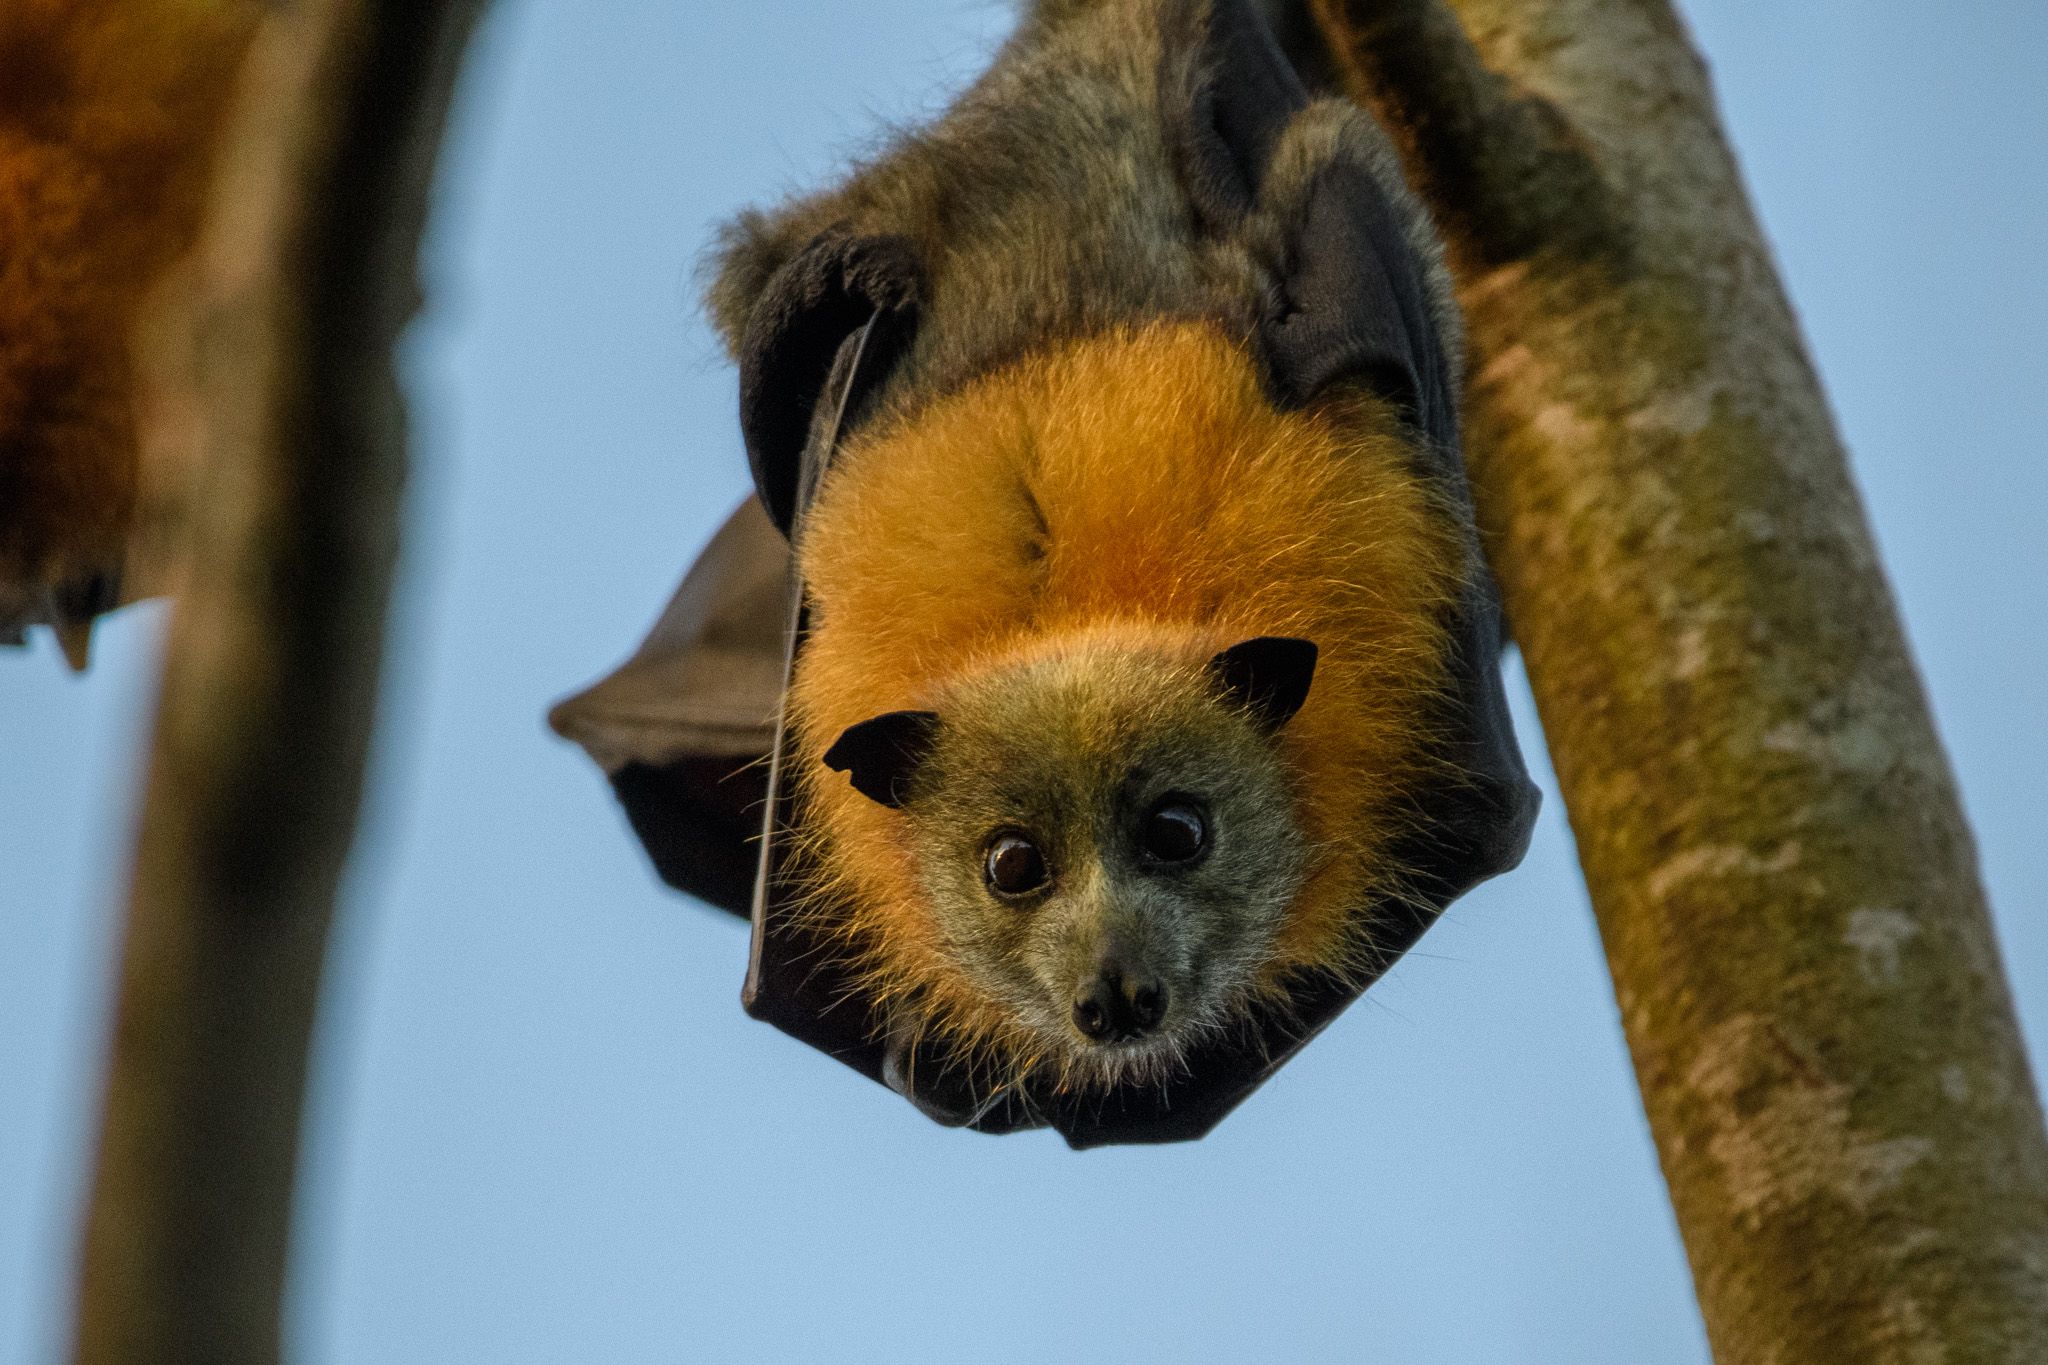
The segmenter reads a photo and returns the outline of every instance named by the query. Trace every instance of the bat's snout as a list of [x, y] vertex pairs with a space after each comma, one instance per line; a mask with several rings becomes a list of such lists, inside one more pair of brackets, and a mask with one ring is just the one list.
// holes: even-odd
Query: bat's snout
[[1092, 1043], [1105, 1044], [1141, 1039], [1156, 1031], [1166, 1017], [1170, 995], [1164, 982], [1149, 973], [1128, 970], [1112, 959], [1081, 990], [1071, 1012], [1076, 1029]]

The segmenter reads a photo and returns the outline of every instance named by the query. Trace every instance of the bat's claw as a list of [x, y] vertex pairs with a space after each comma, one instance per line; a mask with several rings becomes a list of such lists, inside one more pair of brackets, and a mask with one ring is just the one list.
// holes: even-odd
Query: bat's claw
[[91, 636], [96, 618], [120, 604], [118, 572], [107, 571], [82, 573], [52, 588], [23, 592], [0, 585], [0, 646], [24, 647], [29, 626], [44, 624], [50, 626], [71, 670], [82, 673], [89, 665]]
[[52, 626], [68, 665], [74, 673], [82, 673], [89, 666], [91, 638], [94, 622], [90, 619]]

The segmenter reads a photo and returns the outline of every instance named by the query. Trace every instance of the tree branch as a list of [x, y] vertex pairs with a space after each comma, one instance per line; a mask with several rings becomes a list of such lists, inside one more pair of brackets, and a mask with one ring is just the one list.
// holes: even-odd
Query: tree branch
[[280, 1356], [279, 1308], [307, 1049], [322, 953], [361, 793], [396, 537], [406, 431], [391, 349], [416, 304], [415, 262], [436, 151], [460, 53], [483, 0], [308, 0], [272, 11], [257, 34], [201, 247], [196, 390], [210, 458], [195, 514], [190, 576], [174, 612], [131, 896], [106, 1109], [85, 1244], [77, 1359], [87, 1362], [261, 1362]]
[[1470, 328], [1469, 459], [1493, 565], [1529, 669], [1609, 959], [1626, 1034], [1719, 1361], [2048, 1361], [2048, 1144], [1959, 802], [1832, 421], [1717, 121], [1705, 72], [1670, 7], [1655, 0], [1455, 0], [1312, 0], [1346, 85], [1388, 120], [1445, 226]]

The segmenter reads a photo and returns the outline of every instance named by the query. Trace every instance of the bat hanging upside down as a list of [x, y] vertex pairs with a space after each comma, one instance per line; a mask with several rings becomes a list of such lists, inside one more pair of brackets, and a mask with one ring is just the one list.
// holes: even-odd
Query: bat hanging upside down
[[[904, 136], [836, 188], [734, 222], [719, 245], [709, 307], [740, 363], [742, 425], [759, 495], [715, 542], [638, 658], [556, 715], [606, 766], [669, 879], [736, 907], [751, 785], [729, 776], [746, 758], [776, 752], [751, 1004], [761, 1013], [895, 1086], [937, 1118], [996, 1130], [1051, 1122], [1078, 1143], [1198, 1135], [1383, 971], [1453, 896], [1519, 860], [1535, 805], [1500, 699], [1498, 609], [1477, 550], [1458, 447], [1458, 321], [1433, 233], [1377, 125], [1348, 101], [1309, 98], [1260, 13], [1242, 0], [1049, 0], [1030, 8], [989, 72], [931, 126]], [[803, 608], [785, 693], [776, 600], [792, 564]]]
[[74, 667], [83, 669], [92, 622], [120, 603], [160, 590], [169, 573], [147, 561], [163, 552], [161, 521], [175, 511], [180, 470], [144, 469], [140, 435], [144, 398], [134, 352], [152, 292], [195, 244], [214, 154], [241, 60], [263, 7], [255, 0], [5, 0], [0, 5], [0, 645], [24, 643], [27, 627], [50, 625]]

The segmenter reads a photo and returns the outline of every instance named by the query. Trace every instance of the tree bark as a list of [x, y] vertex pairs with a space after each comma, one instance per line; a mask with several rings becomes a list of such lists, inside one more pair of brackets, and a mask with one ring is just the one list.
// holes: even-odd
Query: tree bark
[[358, 806], [374, 708], [404, 466], [405, 422], [391, 351], [417, 300], [415, 262], [436, 152], [460, 54], [483, 0], [303, 0], [273, 9], [259, 28], [223, 150], [198, 269], [190, 389], [208, 455], [191, 530], [190, 571], [173, 616], [131, 893], [104, 1119], [86, 1233], [76, 1358], [85, 1362], [270, 1362], [280, 1358], [280, 1307], [306, 1055], [325, 940]]
[[1468, 456], [1488, 546], [1545, 726], [1607, 954], [1633, 1059], [1717, 1359], [1725, 1364], [2048, 1361], [2048, 1144], [1960, 806], [1832, 420], [1718, 124], [1706, 75], [1676, 16], [1656, 0], [1312, 0], [1348, 89], [1380, 111], [1447, 234], [1471, 337]]

